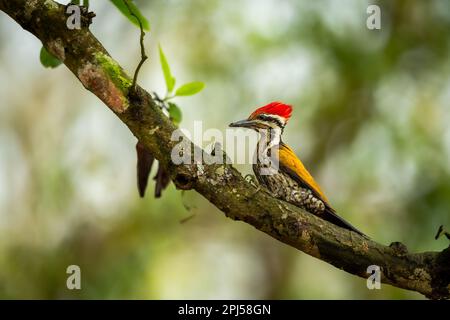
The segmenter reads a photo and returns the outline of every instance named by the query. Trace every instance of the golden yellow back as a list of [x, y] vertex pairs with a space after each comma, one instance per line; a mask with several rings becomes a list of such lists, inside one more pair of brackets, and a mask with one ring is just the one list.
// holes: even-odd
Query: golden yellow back
[[279, 147], [279, 165], [285, 169], [288, 174], [295, 180], [301, 184], [304, 184], [310, 188], [314, 192], [319, 195], [322, 200], [328, 204], [328, 200], [318, 184], [311, 175], [305, 167], [301, 161], [295, 154], [293, 150], [288, 146], [282, 143]]

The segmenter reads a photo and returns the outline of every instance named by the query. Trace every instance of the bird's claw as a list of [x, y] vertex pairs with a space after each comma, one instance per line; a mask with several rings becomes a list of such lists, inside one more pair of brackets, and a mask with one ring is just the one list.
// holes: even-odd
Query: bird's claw
[[260, 184], [257, 181], [254, 175], [250, 174], [246, 174], [248, 175], [245, 175], [244, 180], [252, 185], [256, 190], [253, 192], [252, 193], [249, 198], [251, 198], [255, 196], [262, 188]]
[[254, 175], [250, 174], [246, 174], [248, 175], [245, 175], [244, 180], [249, 183], [256, 188], [259, 188], [257, 181]]

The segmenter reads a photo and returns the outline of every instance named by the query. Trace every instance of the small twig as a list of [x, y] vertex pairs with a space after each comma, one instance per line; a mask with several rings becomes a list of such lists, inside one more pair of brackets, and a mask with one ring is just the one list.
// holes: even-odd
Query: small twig
[[165, 102], [171, 99], [175, 98], [175, 95], [170, 95], [166, 94], [166, 97], [162, 100]]
[[128, 0], [123, 0], [129, 11], [132, 16], [135, 17], [139, 24], [140, 30], [140, 38], [141, 56], [141, 60], [138, 65], [135, 71], [133, 79], [132, 87], [132, 91], [135, 92], [136, 90], [137, 80], [139, 72], [144, 63], [148, 58], [145, 51], [144, 41], [145, 35], [144, 29], [141, 21], [138, 16], [134, 13], [129, 5]]
[[442, 234], [446, 236], [448, 240], [449, 239], [450, 241], [450, 233], [445, 230], [442, 224], [439, 228], [437, 233], [435, 237], [435, 240], [439, 239]]
[[187, 222], [196, 216], [195, 212], [194, 214], [192, 214], [184, 218], [179, 221], [181, 225], [182, 224], [183, 224]]
[[160, 108], [163, 109], [168, 110], [168, 108], [169, 108], [167, 104], [164, 100], [165, 99], [160, 98], [158, 94], [155, 92], [151, 92], [151, 94], [153, 99]]
[[165, 105], [164, 99], [161, 98], [156, 92], [152, 92], [153, 98], [156, 101], [161, 104], [164, 104]]

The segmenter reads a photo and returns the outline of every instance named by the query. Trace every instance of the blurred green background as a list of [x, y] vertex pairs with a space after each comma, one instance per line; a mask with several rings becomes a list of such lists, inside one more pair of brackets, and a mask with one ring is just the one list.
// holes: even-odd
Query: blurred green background
[[[182, 127], [191, 128], [195, 120], [202, 120], [204, 129], [217, 128], [224, 131], [229, 122], [244, 118], [256, 107], [275, 99], [294, 105], [293, 117], [285, 130], [285, 142], [291, 145], [320, 183], [337, 211], [356, 226], [383, 244], [401, 240], [412, 251], [441, 250], [449, 244], [446, 239], [432, 239], [440, 224], [450, 227], [450, 54], [450, 2], [445, 0], [427, 1], [380, 1], [382, 30], [366, 29], [367, 6], [374, 1], [178, 0], [135, 1], [153, 26], [145, 42], [150, 58], [141, 72], [140, 83], [144, 88], [164, 94], [164, 82], [156, 46], [161, 43], [179, 83], [200, 79], [206, 83], [206, 89], [195, 97], [179, 99], [184, 115]], [[383, 285], [381, 290], [368, 290], [364, 279], [357, 278], [278, 242], [248, 225], [230, 220], [194, 191], [181, 193], [171, 185], [160, 200], [152, 199], [153, 184], [143, 201], [138, 196], [135, 178], [135, 139], [123, 124], [63, 66], [53, 70], [43, 68], [39, 62], [40, 42], [4, 14], [0, 15], [0, 298], [99, 298], [178, 299], [190, 298], [387, 299], [422, 298], [419, 294]], [[97, 15], [91, 29], [117, 61], [131, 74], [139, 60], [138, 31], [106, 0], [91, 1], [91, 8]], [[66, 288], [66, 267], [72, 264], [80, 265], [83, 289], [71, 291]], [[250, 164], [238, 167], [244, 173], [251, 172]]]

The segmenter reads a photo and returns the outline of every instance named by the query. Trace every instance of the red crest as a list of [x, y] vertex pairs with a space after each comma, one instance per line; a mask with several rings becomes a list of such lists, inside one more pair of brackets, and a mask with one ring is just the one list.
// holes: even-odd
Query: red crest
[[253, 119], [254, 118], [260, 114], [267, 114], [276, 115], [285, 118], [287, 121], [290, 117], [292, 112], [292, 106], [285, 104], [281, 102], [272, 102], [260, 108], [259, 108], [252, 113], [249, 118], [249, 119]]

